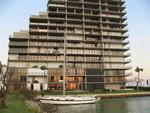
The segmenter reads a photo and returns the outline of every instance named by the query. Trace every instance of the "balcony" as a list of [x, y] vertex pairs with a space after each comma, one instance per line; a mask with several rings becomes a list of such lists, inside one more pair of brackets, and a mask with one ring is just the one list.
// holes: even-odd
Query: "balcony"
[[74, 12], [67, 12], [68, 15], [81, 16], [82, 18], [83, 13], [81, 11], [80, 13]]
[[72, 18], [68, 17], [67, 20], [76, 21], [82, 21], [82, 18], [74, 18], [76, 17]]
[[103, 25], [114, 25], [118, 27], [121, 27], [121, 29], [126, 27], [128, 24], [127, 22], [122, 22], [118, 21], [114, 22], [110, 21], [102, 21]]
[[124, 70], [129, 70], [133, 67], [129, 66], [112, 66], [110, 67], [105, 65], [105, 67], [103, 67], [107, 70], [117, 69]]
[[132, 67], [130, 66], [125, 66], [125, 69], [128, 70], [132, 69]]
[[67, 5], [67, 8], [76, 9], [82, 9], [82, 4], [81, 6], [77, 5], [69, 5], [71, 4]]
[[123, 48], [126, 50], [130, 50], [130, 47], [127, 46]]
[[110, 0], [112, 1], [123, 2], [125, 2], [125, 0]]
[[131, 60], [127, 59], [129, 60], [125, 60], [124, 63], [126, 64], [131, 63]]
[[65, 8], [65, 4], [48, 4], [49, 7], [57, 7], [55, 8], [60, 7]]
[[119, 15], [115, 15], [105, 14], [101, 14], [102, 17], [106, 17], [117, 18], [121, 18], [121, 16]]
[[58, 10], [50, 10], [48, 11], [49, 15], [53, 14], [57, 15], [58, 14], [65, 14], [65, 10], [61, 10], [57, 9]]
[[61, 27], [65, 27], [65, 24], [54, 23], [50, 23], [47, 25], [52, 26]]
[[81, 37], [77, 36], [69, 36], [68, 35], [67, 40], [71, 40], [80, 41], [84, 40], [83, 39], [82, 35]]
[[110, 0], [113, 2], [120, 2], [122, 4], [126, 3], [125, 2], [125, 0]]
[[[115, 3], [115, 5], [111, 3], [105, 2], [107, 3], [102, 3], [102, 9], [104, 7], [116, 9], [120, 9], [122, 12], [124, 10], [126, 6], [122, 4], [124, 4], [124, 3], [116, 5]], [[121, 5], [121, 6], [120, 7], [120, 5]]]
[[123, 46], [127, 46], [125, 45], [129, 44], [130, 41], [129, 40], [125, 40], [124, 42], [123, 40]]
[[46, 39], [50, 40], [61, 40], [59, 41], [64, 40], [64, 37], [58, 36], [48, 36], [49, 37]]
[[27, 50], [9, 50], [10, 55], [12, 53], [13, 54], [17, 54], [22, 53], [23, 54], [27, 54]]
[[131, 56], [131, 54], [129, 53], [124, 53], [124, 56], [127, 57]]
[[47, 70], [43, 70], [36, 68], [29, 68], [28, 71], [28, 76], [38, 76], [47, 77], [48, 75], [48, 74]]
[[102, 27], [103, 30], [108, 31], [116, 31], [124, 33], [125, 33], [129, 30], [127, 29], [128, 28], [124, 29], [117, 27]]
[[45, 15], [42, 16], [38, 15], [31, 15], [30, 17], [30, 21], [32, 19], [44, 19], [45, 20], [46, 19], [47, 21], [48, 16], [47, 15], [43, 16]]
[[65, 17], [49, 17], [50, 20], [65, 20]]
[[83, 0], [67, 0], [65, 1], [72, 2], [81, 2]]
[[64, 30], [47, 30], [51, 33], [64, 33], [66, 31]]
[[66, 2], [68, 0], [51, 0], [47, 3], [56, 2], [54, 1], [61, 2], [59, 1], [63, 2]]
[[103, 42], [112, 43], [122, 44], [123, 42], [121, 40], [109, 39], [103, 39]]
[[118, 32], [102, 32], [103, 35], [112, 36], [122, 36], [122, 33]]
[[100, 27], [99, 26], [91, 25], [85, 25], [85, 28], [95, 28], [100, 29]]
[[[102, 10], [102, 14], [108, 15], [117, 15], [118, 17], [117, 18], [120, 16], [121, 17], [125, 15], [126, 13], [126, 11], [121, 11], [117, 10], [119, 11], [113, 11], [108, 9], [106, 10]], [[112, 17], [113, 17], [114, 16], [112, 16]]]
[[127, 73], [126, 71], [125, 76], [132, 76], [132, 73], [130, 72]]
[[89, 22], [93, 22], [100, 23], [100, 20], [96, 19], [91, 19], [85, 18], [84, 21]]
[[21, 42], [19, 43], [15, 42], [11, 42], [10, 41], [9, 46], [28, 46], [28, 43], [26, 42]]
[[43, 26], [47, 26], [47, 23], [42, 23], [30, 22], [30, 25], [38, 25]]
[[48, 30], [46, 29], [34, 29], [30, 28], [30, 31], [33, 32], [48, 32]]
[[82, 24], [78, 25], [80, 24], [67, 24], [67, 26], [72, 27], [82, 27]]

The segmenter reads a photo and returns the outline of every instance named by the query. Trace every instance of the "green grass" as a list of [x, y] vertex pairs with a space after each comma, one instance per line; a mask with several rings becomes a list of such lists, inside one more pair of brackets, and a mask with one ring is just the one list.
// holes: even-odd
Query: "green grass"
[[[144, 92], [141, 90], [116, 90], [109, 92], [111, 91], [105, 90], [95, 90], [90, 92], [88, 91], [66, 91], [66, 94], [69, 95], [80, 95], [84, 94], [82, 95], [87, 94], [103, 94], [116, 93], [131, 93], [140, 92]], [[43, 93], [45, 95], [62, 95], [62, 91], [53, 92], [49, 91], [44, 91], [40, 93]]]
[[7, 108], [3, 109], [0, 109], [0, 113], [37, 113], [36, 109], [33, 108], [33, 109], [28, 108], [25, 102], [26, 99], [25, 98], [22, 93], [16, 92], [12, 92], [14, 93], [10, 93], [7, 97]]

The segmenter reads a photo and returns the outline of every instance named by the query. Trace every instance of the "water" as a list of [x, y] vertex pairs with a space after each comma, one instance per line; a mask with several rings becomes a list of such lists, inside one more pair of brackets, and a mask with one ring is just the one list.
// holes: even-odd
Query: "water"
[[58, 106], [58, 112], [61, 113], [150, 113], [150, 97], [137, 97], [133, 98], [127, 98], [111, 99], [104, 99], [99, 102], [97, 104], [93, 104], [77, 105], [62, 106]]

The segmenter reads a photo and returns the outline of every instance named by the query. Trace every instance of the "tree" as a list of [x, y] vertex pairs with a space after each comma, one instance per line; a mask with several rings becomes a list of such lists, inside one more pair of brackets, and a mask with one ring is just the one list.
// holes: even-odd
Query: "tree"
[[140, 75], [140, 72], [143, 72], [143, 69], [138, 67], [136, 67], [135, 72], [139, 73], [138, 74], [137, 87], [138, 90], [139, 88], [139, 81], [140, 77], [139, 79]]
[[32, 66], [32, 68], [39, 68], [37, 67], [39, 66], [36, 65]]
[[44, 65], [39, 68], [42, 70], [46, 70], [47, 69], [45, 65]]
[[0, 73], [1, 77], [0, 92], [0, 108], [5, 108], [6, 106], [6, 97], [10, 89], [10, 85], [12, 78], [13, 75], [15, 71], [15, 68], [8, 68], [7, 66], [3, 65], [0, 63]]

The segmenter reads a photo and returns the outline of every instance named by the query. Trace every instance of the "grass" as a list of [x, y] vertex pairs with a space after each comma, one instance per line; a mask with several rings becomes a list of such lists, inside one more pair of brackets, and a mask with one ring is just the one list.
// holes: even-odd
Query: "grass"
[[[87, 94], [103, 94], [116, 93], [129, 93], [140, 92], [144, 92], [141, 90], [116, 90], [109, 92], [111, 91], [105, 90], [96, 90], [92, 91], [91, 92], [89, 91], [66, 91], [66, 94], [69, 95], [80, 95], [84, 94], [82, 95]], [[42, 91], [44, 92], [40, 92], [43, 93], [45, 95], [62, 95], [62, 91], [56, 91], [58, 92], [54, 91], [56, 92], [46, 91]]]
[[39, 113], [36, 111], [37, 110], [33, 108], [33, 109], [28, 108], [25, 102], [26, 99], [22, 93], [18, 92], [12, 92], [14, 93], [10, 93], [7, 97], [7, 108], [3, 109], [0, 109], [0, 113]]

